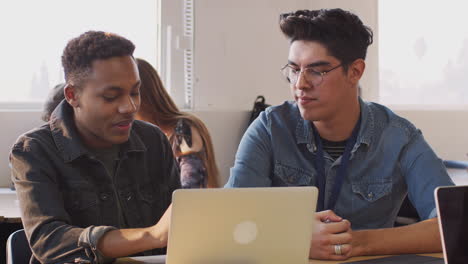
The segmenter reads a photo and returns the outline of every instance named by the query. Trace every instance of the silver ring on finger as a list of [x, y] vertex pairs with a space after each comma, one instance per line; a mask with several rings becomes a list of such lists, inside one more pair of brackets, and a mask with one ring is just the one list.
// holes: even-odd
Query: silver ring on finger
[[338, 245], [334, 245], [334, 250], [336, 255], [342, 255], [342, 245], [340, 244], [336, 244]]

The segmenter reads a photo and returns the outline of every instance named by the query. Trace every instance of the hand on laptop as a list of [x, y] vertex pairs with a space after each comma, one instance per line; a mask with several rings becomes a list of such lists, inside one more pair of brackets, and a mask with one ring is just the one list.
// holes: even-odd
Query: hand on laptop
[[349, 221], [340, 217], [331, 210], [316, 212], [316, 225], [313, 234], [309, 254], [309, 258], [318, 259], [343, 260], [348, 259], [351, 255], [352, 248], [351, 244], [352, 238], [352, 234], [351, 225]]
[[167, 246], [169, 229], [170, 229], [170, 220], [172, 207], [172, 203], [168, 208], [164, 214], [155, 225], [150, 228], [150, 231], [151, 235], [155, 240], [154, 248], [160, 248], [165, 247]]
[[117, 229], [106, 232], [99, 240], [97, 244], [98, 250], [105, 256], [112, 258], [127, 256], [140, 252], [156, 248], [161, 248], [166, 247], [168, 240], [168, 235], [170, 223], [171, 210], [172, 206], [170, 205], [164, 214], [156, 224], [150, 227], [142, 228]]

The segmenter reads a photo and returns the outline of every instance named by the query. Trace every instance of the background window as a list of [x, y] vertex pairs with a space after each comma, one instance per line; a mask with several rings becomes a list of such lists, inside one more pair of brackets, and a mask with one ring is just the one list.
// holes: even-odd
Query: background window
[[159, 36], [159, 12], [160, 0], [140, 0], [136, 1], [118, 0], [85, 0], [75, 1], [53, 0], [45, 0], [37, 1], [31, 0], [29, 1], [5, 1], [0, 10], [0, 24], [2, 35], [1, 47], [2, 55], [0, 62], [0, 84], [2, 88], [0, 103], [31, 102], [42, 102], [47, 95], [49, 90], [57, 84], [64, 81], [63, 72], [61, 65], [61, 54], [67, 42], [71, 39], [88, 30], [100, 30], [116, 33], [129, 39], [136, 45], [135, 56], [143, 58], [151, 63], [159, 71], [158, 51], [160, 43]]
[[428, 0], [397, 0], [387, 1], [379, 1], [379, 56], [380, 100], [383, 104], [396, 105], [407, 105], [456, 106], [468, 105], [468, 27], [465, 26], [468, 21], [466, 10], [468, 2], [453, 0], [442, 1]]

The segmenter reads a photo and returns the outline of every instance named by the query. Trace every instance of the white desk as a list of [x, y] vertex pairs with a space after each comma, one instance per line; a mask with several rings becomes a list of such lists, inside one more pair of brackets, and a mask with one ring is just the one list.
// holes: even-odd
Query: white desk
[[19, 203], [16, 194], [16, 192], [11, 190], [8, 188], [0, 188], [0, 222], [9, 223], [21, 223], [21, 214], [19, 206]]
[[[16, 196], [16, 192], [11, 190], [8, 188], [0, 188], [0, 222], [13, 223], [21, 223], [21, 214], [18, 200]], [[448, 173], [456, 185], [468, 185], [468, 170], [462, 169], [447, 169]]]
[[447, 169], [447, 171], [453, 181], [456, 185], [468, 185], [468, 170], [464, 169]]
[[[136, 264], [164, 264], [166, 256], [162, 255], [160, 256], [152, 256], [138, 257], [134, 257], [120, 258], [116, 260], [115, 264], [133, 263]], [[346, 261], [329, 261], [313, 260], [309, 260], [309, 264], [336, 264], [350, 262], [365, 260], [380, 258], [386, 256], [365, 256], [363, 257], [355, 257], [350, 259]], [[421, 254], [421, 255], [434, 257], [443, 258], [443, 253], [434, 253], [432, 254]]]

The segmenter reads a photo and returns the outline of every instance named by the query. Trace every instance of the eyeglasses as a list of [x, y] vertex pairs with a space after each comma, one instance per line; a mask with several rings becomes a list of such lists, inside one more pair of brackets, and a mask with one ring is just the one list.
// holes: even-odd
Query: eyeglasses
[[304, 77], [306, 81], [310, 84], [314, 86], [319, 86], [323, 81], [324, 76], [330, 72], [342, 66], [342, 64], [340, 64], [328, 70], [319, 72], [314, 70], [311, 68], [305, 68], [301, 70], [295, 69], [289, 64], [286, 64], [281, 70], [282, 74], [284, 75], [286, 79], [291, 85], [295, 85], [297, 82], [301, 73], [304, 73]]

